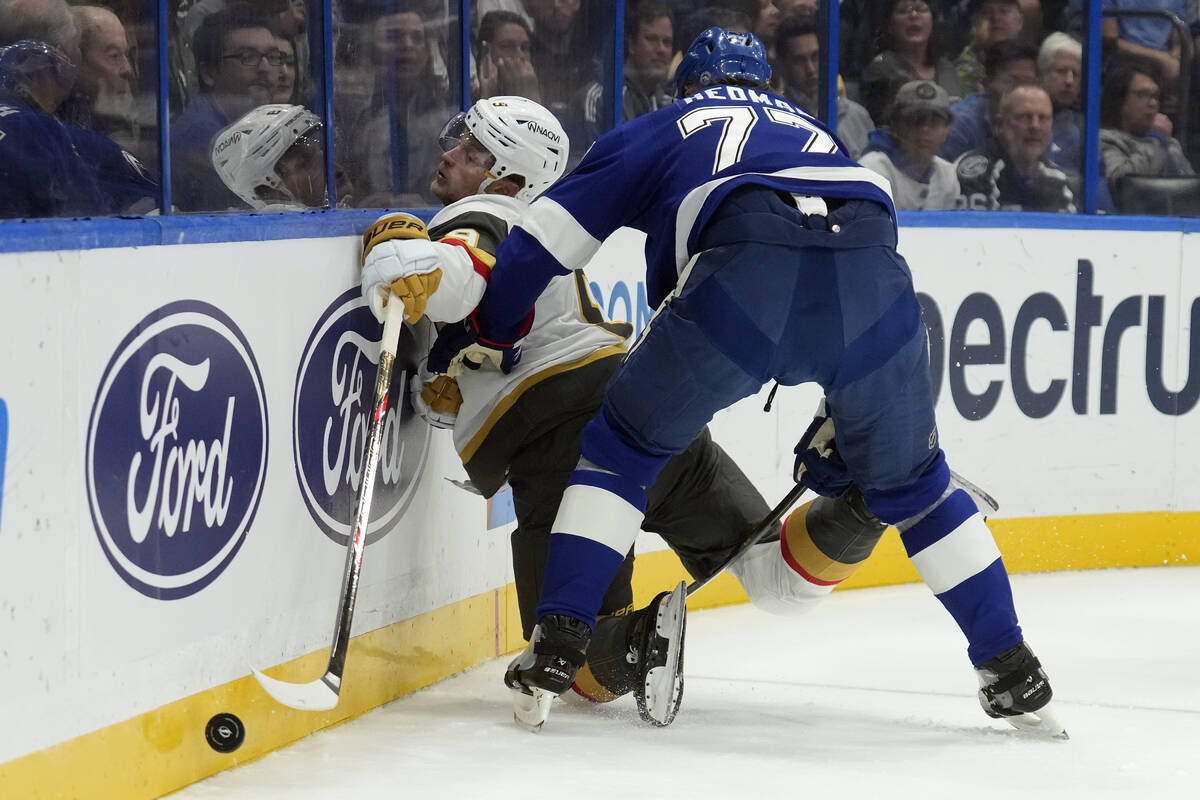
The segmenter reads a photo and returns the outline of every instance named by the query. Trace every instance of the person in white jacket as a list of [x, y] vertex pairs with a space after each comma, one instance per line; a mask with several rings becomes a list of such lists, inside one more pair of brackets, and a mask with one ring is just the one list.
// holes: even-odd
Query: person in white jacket
[[887, 113], [888, 129], [871, 132], [868, 150], [859, 159], [862, 164], [890, 180], [893, 200], [897, 209], [910, 210], [943, 210], [956, 208], [961, 190], [954, 166], [936, 154], [947, 136], [953, 116], [950, 110], [950, 98], [945, 89], [933, 81], [919, 80], [906, 83], [899, 90]]

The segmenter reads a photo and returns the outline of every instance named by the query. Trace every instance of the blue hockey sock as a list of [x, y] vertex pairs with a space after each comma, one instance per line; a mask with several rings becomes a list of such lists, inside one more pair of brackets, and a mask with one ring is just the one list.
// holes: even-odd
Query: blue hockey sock
[[994, 539], [969, 495], [961, 489], [954, 489], [918, 521], [901, 531], [901, 539], [916, 569], [961, 628], [968, 641], [968, 656], [975, 666], [1023, 640], [1007, 574]]
[[644, 515], [645, 493], [641, 486], [628, 478], [608, 472], [580, 468], [573, 473], [562, 498], [552, 531], [541, 596], [536, 612], [538, 618], [548, 614], [563, 614], [582, 620], [594, 629], [603, 597], [635, 539]]

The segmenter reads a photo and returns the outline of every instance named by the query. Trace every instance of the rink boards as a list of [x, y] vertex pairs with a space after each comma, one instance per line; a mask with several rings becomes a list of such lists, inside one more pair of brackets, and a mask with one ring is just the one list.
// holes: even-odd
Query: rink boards
[[[11, 721], [0, 736], [0, 796], [150, 798], [250, 759], [519, 645], [503, 499], [488, 503], [447, 481], [464, 477], [446, 432], [425, 428], [396, 389], [389, 415], [342, 703], [333, 712], [297, 712], [278, 706], [248, 677], [251, 664], [287, 680], [312, 681], [325, 666], [366, 425], [379, 331], [356, 295], [357, 236], [159, 245], [159, 240], [82, 250], [47, 239], [35, 251], [0, 254], [0, 618], [0, 703]], [[900, 235], [930, 331], [941, 439], [953, 466], [998, 497], [1002, 510], [991, 523], [1009, 569], [1025, 571], [1191, 563], [1200, 553], [1200, 290], [1200, 229], [1175, 220], [1145, 224], [1158, 230], [903, 227]], [[793, 447], [819, 397], [811, 386], [780, 390], [771, 414], [761, 412], [765, 392], [716, 417], [714, 433], [773, 503], [788, 490]], [[588, 272], [599, 305], [640, 330], [648, 322], [639, 235], [626, 231], [607, 242]], [[850, 584], [868, 585], [917, 579], [892, 534]], [[639, 544], [638, 589], [646, 595], [681, 574], [676, 560], [648, 535]], [[246, 724], [246, 743], [228, 755], [205, 743], [204, 723], [217, 712], [233, 712]], [[734, 582], [722, 578], [694, 599], [695, 608], [741, 600]], [[408, 376], [430, 330], [406, 331], [398, 360]], [[268, 229], [270, 217], [240, 223]]]

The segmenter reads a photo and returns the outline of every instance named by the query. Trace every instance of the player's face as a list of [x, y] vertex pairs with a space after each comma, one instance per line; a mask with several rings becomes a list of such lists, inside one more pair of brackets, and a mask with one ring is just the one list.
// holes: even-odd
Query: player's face
[[630, 42], [626, 67], [629, 72], [652, 80], [661, 81], [667, 78], [673, 51], [673, 41], [672, 24], [669, 17], [665, 16], [642, 25], [636, 37]]
[[1121, 109], [1121, 124], [1123, 129], [1140, 136], [1149, 132], [1159, 111], [1160, 91], [1158, 84], [1145, 74], [1135, 73], [1126, 92]]
[[818, 37], [814, 34], [805, 34], [794, 38], [790, 41], [786, 56], [780, 65], [785, 83], [802, 91], [815, 101], [817, 94], [820, 72], [820, 50]]
[[1072, 53], [1057, 52], [1040, 79], [1050, 95], [1055, 107], [1068, 108], [1074, 105], [1079, 96], [1081, 75], [1081, 59]]
[[1048, 94], [1039, 87], [1030, 86], [1017, 88], [1007, 95], [1000, 108], [997, 116], [996, 135], [1005, 150], [1015, 159], [1030, 163], [1035, 162], [1043, 156], [1049, 146], [1052, 132], [1053, 108]]
[[274, 35], [265, 28], [243, 28], [231, 31], [225, 38], [220, 60], [213, 81], [213, 90], [222, 95], [244, 99], [250, 107], [270, 103], [275, 89], [275, 74], [278, 68], [269, 64], [266, 56], [277, 51]]
[[486, 178], [488, 170], [495, 161], [494, 157], [468, 133], [464, 133], [458, 140], [458, 144], [443, 153], [430, 188], [439, 201], [446, 205], [477, 193], [480, 185]]

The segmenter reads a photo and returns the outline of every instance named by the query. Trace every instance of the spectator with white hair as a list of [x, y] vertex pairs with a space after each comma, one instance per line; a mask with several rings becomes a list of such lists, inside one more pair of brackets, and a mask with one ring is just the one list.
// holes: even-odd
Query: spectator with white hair
[[133, 68], [129, 58], [130, 48], [125, 28], [118, 16], [111, 9], [101, 6], [74, 6], [72, 10], [80, 32], [80, 60], [79, 87], [83, 92], [91, 112], [91, 128], [109, 133], [127, 130], [130, 125], [133, 102], [132, 84]]
[[1039, 48], [1037, 63], [1038, 76], [1051, 99], [1054, 109], [1051, 156], [1060, 166], [1077, 172], [1081, 172], [1082, 154], [1082, 134], [1084, 127], [1084, 118], [1079, 106], [1082, 71], [1082, 45], [1075, 39], [1064, 32], [1055, 32], [1048, 35]]
[[23, 40], [43, 42], [58, 50], [75, 66], [80, 63], [78, 26], [65, 0], [0, 0], [0, 46], [11, 45]]

